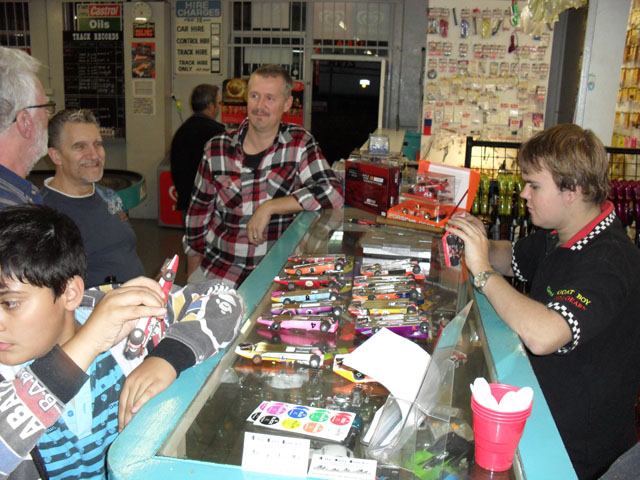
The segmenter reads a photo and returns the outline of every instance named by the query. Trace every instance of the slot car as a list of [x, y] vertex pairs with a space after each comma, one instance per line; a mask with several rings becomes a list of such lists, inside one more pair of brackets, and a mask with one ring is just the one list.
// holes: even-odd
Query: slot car
[[307, 255], [295, 255], [288, 257], [288, 261], [294, 263], [319, 263], [338, 262], [344, 265], [346, 264], [346, 257], [343, 255], [336, 254], [338, 255], [317, 256]]
[[464, 249], [464, 242], [458, 237], [450, 232], [446, 231], [442, 238], [443, 254], [445, 261], [445, 265], [448, 267], [456, 267], [460, 264]]
[[289, 304], [281, 303], [274, 303], [271, 305], [270, 312], [277, 315], [286, 314], [292, 314], [310, 315], [331, 312], [332, 315], [338, 317], [344, 313], [344, 305], [341, 300], [332, 301], [330, 300], [322, 300], [324, 301], [312, 302], [290, 303]]
[[388, 283], [390, 284], [379, 283], [369, 287], [354, 287], [352, 290], [352, 300], [398, 299], [399, 298], [409, 298], [413, 300], [416, 300], [422, 296], [422, 288], [415, 286], [410, 286], [406, 284], [396, 283]]
[[321, 300], [336, 300], [340, 298], [340, 294], [336, 289], [328, 289], [305, 290], [283, 291], [275, 291], [271, 293], [271, 301], [277, 303], [283, 303], [286, 305], [293, 303], [310, 302]]
[[322, 287], [330, 288], [338, 290], [342, 289], [345, 285], [343, 279], [337, 276], [329, 275], [319, 275], [315, 276], [276, 276], [273, 282], [286, 286], [289, 291], [292, 291], [299, 287], [317, 288]]
[[445, 192], [449, 187], [449, 183], [447, 179], [439, 180], [429, 178], [413, 185], [408, 189], [408, 193], [414, 195], [423, 197], [427, 199], [432, 199], [437, 198], [440, 193], [438, 192]]
[[357, 316], [378, 315], [401, 314], [413, 314], [418, 312], [418, 307], [416, 303], [409, 299], [397, 299], [393, 300], [378, 300], [352, 301], [347, 309], [352, 314]]
[[319, 331], [325, 333], [333, 333], [337, 330], [338, 322], [334, 317], [325, 315], [274, 315], [264, 314], [256, 319], [257, 323], [267, 325], [270, 330], [275, 331], [282, 329], [288, 329], [311, 330]]
[[398, 261], [384, 262], [368, 264], [363, 264], [360, 270], [360, 274], [365, 276], [396, 275], [404, 275], [412, 277], [416, 279], [424, 279], [426, 274], [418, 261], [410, 260], [400, 260]]
[[235, 353], [240, 356], [251, 360], [254, 365], [260, 365], [263, 361], [282, 362], [295, 362], [315, 368], [320, 368], [324, 361], [324, 354], [320, 349], [315, 346], [299, 346], [271, 344], [267, 342], [259, 342], [254, 344], [250, 343], [242, 343], [236, 346]]
[[352, 282], [354, 287], [369, 287], [381, 283], [389, 283], [400, 282], [412, 286], [418, 285], [414, 277], [405, 275], [373, 275], [369, 276], [365, 275], [355, 275]]
[[333, 367], [332, 368], [335, 373], [347, 379], [352, 382], [357, 383], [363, 383], [374, 382], [374, 379], [350, 367], [346, 366], [343, 362], [345, 354], [336, 354], [334, 357]]
[[284, 272], [290, 275], [296, 275], [298, 276], [314, 274], [321, 274], [331, 272], [339, 272], [344, 271], [345, 263], [341, 261], [332, 261], [334, 262], [318, 263], [310, 263], [296, 264], [284, 268]]
[[317, 331], [281, 330], [276, 332], [262, 326], [256, 329], [258, 336], [270, 341], [270, 343], [277, 344], [299, 345], [302, 346], [313, 345], [325, 353], [336, 348], [336, 336], [329, 333], [325, 334]]
[[373, 335], [383, 328], [387, 328], [397, 334], [409, 338], [428, 338], [431, 328], [429, 321], [426, 315], [419, 315], [391, 314], [390, 315], [372, 316], [360, 316], [356, 318], [355, 325], [355, 329], [359, 334], [367, 336]]

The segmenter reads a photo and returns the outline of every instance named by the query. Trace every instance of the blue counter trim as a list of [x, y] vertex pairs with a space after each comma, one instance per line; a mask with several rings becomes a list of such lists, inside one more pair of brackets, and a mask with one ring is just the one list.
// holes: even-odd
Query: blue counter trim
[[553, 478], [568, 480], [577, 478], [565, 449], [558, 431], [531, 366], [523, 345], [516, 333], [500, 319], [484, 295], [476, 294], [476, 299], [486, 334], [489, 349], [497, 374], [497, 381], [519, 387], [530, 386], [534, 391], [534, 401], [531, 415], [528, 420], [519, 446], [519, 450], [527, 480], [547, 480]]
[[[266, 475], [244, 472], [237, 466], [220, 465], [203, 462], [156, 456], [158, 451], [186, 410], [222, 356], [223, 352], [195, 367], [185, 370], [169, 388], [148, 402], [134, 417], [130, 423], [118, 437], [111, 447], [108, 454], [108, 462], [111, 478], [117, 480], [123, 480], [132, 478], [162, 480], [167, 479], [212, 479], [212, 474], [216, 474], [216, 478], [253, 480], [270, 478]], [[320, 215], [316, 212], [302, 212], [284, 233], [279, 241], [268, 253], [249, 278], [238, 290], [246, 305], [245, 322], [271, 284], [292, 250], [306, 234], [314, 220]]]
[[[227, 480], [262, 480], [281, 478], [273, 476], [242, 471], [239, 467], [214, 464], [198, 461], [156, 456], [159, 449], [187, 409], [193, 399], [221, 358], [220, 354], [200, 365], [187, 370], [166, 390], [148, 402], [120, 435], [109, 450], [108, 461], [112, 480], [122, 480], [134, 478], [159, 480], [223, 478]], [[559, 478], [570, 480], [577, 478], [573, 470], [547, 406], [545, 402], [540, 401], [543, 397], [518, 337], [499, 318], [484, 296], [477, 294], [477, 303], [488, 338], [489, 349], [495, 365], [499, 381], [519, 386], [530, 385], [534, 390], [534, 407], [520, 444], [520, 452], [528, 480]], [[270, 287], [273, 278], [281, 268], [293, 247], [298, 244], [319, 214], [313, 212], [302, 212], [283, 235], [281, 241], [273, 247], [255, 271], [238, 290], [247, 304], [246, 320], [260, 300], [264, 292]]]

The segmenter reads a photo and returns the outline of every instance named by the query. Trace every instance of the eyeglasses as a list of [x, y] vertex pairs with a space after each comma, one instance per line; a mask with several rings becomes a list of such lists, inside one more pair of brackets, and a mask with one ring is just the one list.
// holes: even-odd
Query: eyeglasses
[[52, 115], [55, 113], [56, 107], [56, 103], [52, 101], [49, 102], [44, 104], [24, 107], [22, 110], [37, 108], [43, 108], [47, 110], [48, 115]]
[[[48, 116], [52, 116], [55, 112], [56, 108], [56, 103], [52, 101], [49, 102], [44, 104], [43, 104], [31, 106], [28, 106], [21, 109], [20, 110], [32, 109], [37, 108], [45, 108], [48, 115]], [[14, 124], [17, 120], [17, 116], [13, 119]]]

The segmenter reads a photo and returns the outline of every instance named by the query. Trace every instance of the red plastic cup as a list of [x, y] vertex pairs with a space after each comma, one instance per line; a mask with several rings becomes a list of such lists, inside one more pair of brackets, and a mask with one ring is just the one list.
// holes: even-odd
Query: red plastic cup
[[[471, 406], [474, 413], [473, 420], [473, 426], [475, 441], [475, 461], [482, 468], [493, 471], [506, 471], [511, 467], [514, 455], [523, 432], [526, 421], [531, 414], [532, 404], [526, 409], [516, 412], [500, 412], [485, 407], [476, 402], [472, 395]], [[520, 388], [509, 385], [493, 383], [489, 385], [492, 393], [498, 402], [509, 391], [518, 391]]]

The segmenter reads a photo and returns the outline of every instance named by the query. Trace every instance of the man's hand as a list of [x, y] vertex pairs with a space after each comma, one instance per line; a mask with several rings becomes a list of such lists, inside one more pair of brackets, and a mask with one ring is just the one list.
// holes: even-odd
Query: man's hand
[[290, 195], [289, 196], [281, 197], [266, 201], [258, 206], [253, 215], [247, 224], [247, 232], [249, 244], [257, 245], [263, 243], [266, 239], [264, 235], [267, 227], [272, 215], [277, 214], [281, 215], [295, 213], [302, 211], [302, 208], [294, 196]]
[[177, 374], [173, 366], [164, 359], [157, 357], [148, 357], [127, 377], [122, 390], [119, 403], [118, 420], [118, 427], [120, 432], [128, 423], [131, 419], [147, 401], [166, 389], [176, 378]]
[[84, 324], [69, 341], [62, 346], [63, 350], [68, 354], [81, 369], [86, 370], [97, 356], [110, 348], [131, 332], [139, 318], [153, 316], [165, 317], [166, 311], [164, 304], [164, 295], [158, 282], [144, 277], [138, 277], [109, 292], [99, 301], [91, 315]]
[[462, 212], [452, 216], [445, 228], [452, 234], [458, 236], [464, 243], [466, 265], [473, 275], [483, 271], [492, 269], [489, 257], [490, 244], [486, 234], [485, 226], [480, 220], [473, 216], [464, 212]]
[[248, 242], [254, 245], [258, 245], [265, 242], [264, 233], [272, 215], [270, 208], [270, 202], [268, 201], [258, 207], [250, 219], [247, 224]]

